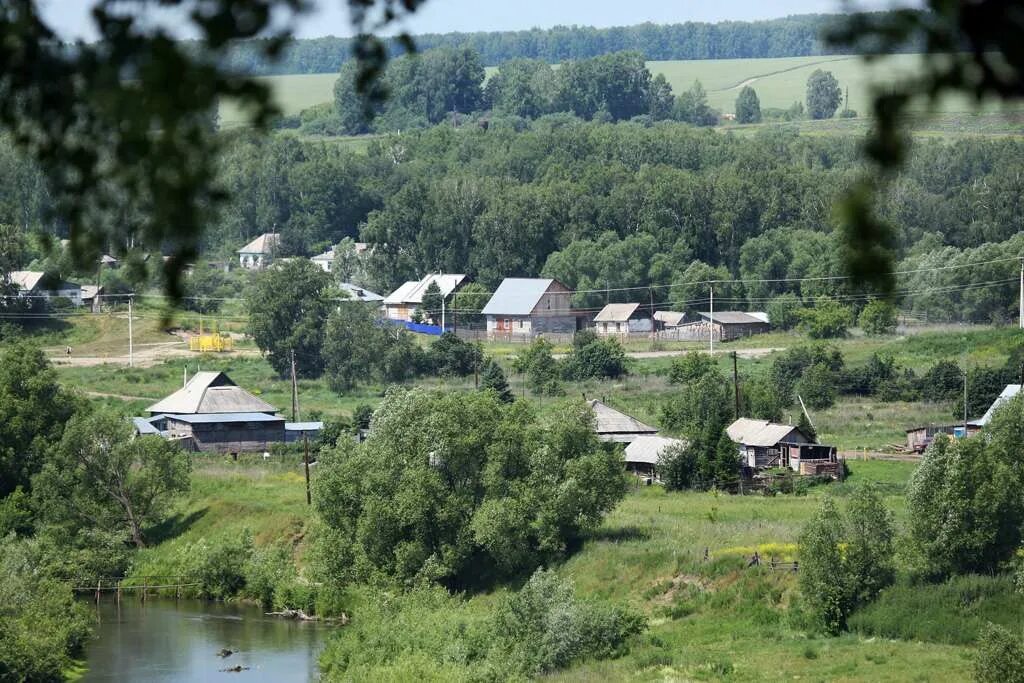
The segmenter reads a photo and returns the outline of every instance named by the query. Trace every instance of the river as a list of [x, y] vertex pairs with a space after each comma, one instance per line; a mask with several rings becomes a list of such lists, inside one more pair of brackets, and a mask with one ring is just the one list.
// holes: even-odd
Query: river
[[[299, 622], [264, 616], [258, 607], [185, 600], [123, 598], [119, 606], [114, 599], [104, 599], [98, 607], [93, 606], [97, 617], [92, 638], [86, 649], [87, 671], [82, 681], [173, 681], [177, 682], [236, 681], [272, 681], [284, 683], [304, 683], [317, 680], [317, 656], [331, 629], [327, 626], [311, 622]], [[217, 656], [222, 649], [234, 651], [228, 658]], [[239, 672], [221, 671], [234, 666], [247, 667]]]

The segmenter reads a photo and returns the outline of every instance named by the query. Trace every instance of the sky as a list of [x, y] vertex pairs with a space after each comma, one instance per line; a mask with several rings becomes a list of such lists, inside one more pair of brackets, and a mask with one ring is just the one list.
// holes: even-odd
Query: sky
[[[792, 14], [837, 12], [850, 5], [860, 9], [885, 9], [900, 0], [780, 0], [604, 0], [427, 0], [426, 4], [402, 27], [412, 33], [429, 33], [518, 30], [576, 24], [599, 27], [630, 25], [646, 22], [675, 23], [690, 21], [756, 20], [782, 17]], [[97, 0], [38, 0], [47, 21], [64, 38], [94, 38], [88, 10]], [[316, 11], [302, 19], [297, 31], [298, 37], [343, 36], [350, 35], [346, 0], [316, 0]], [[171, 17], [163, 20], [174, 24]]]

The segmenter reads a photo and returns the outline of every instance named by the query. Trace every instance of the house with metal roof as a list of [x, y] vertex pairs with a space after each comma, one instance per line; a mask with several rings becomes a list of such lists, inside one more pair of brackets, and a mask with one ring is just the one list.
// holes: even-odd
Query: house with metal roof
[[644, 435], [636, 438], [625, 447], [624, 454], [624, 460], [627, 471], [641, 477], [649, 478], [656, 481], [660, 479], [658, 467], [662, 453], [673, 446], [685, 446], [686, 441], [679, 439], [654, 435]]
[[785, 467], [802, 474], [827, 474], [838, 476], [839, 472], [836, 447], [818, 444], [795, 426], [748, 418], [739, 418], [727, 427], [726, 432], [730, 439], [737, 444], [743, 466], [749, 472], [770, 468]]
[[658, 428], [646, 424], [634, 417], [620, 411], [599, 400], [590, 400], [586, 402], [593, 412], [595, 417], [595, 426], [594, 430], [600, 440], [607, 442], [624, 443], [630, 443], [642, 436], [649, 436], [657, 434]]
[[223, 372], [208, 371], [196, 373], [182, 388], [147, 408], [150, 415], [164, 414], [171, 415], [218, 414], [235, 413], [264, 413], [272, 415], [278, 411], [275, 407], [237, 385]]
[[241, 267], [253, 270], [263, 270], [271, 264], [280, 244], [280, 235], [276, 233], [264, 233], [247, 244], [237, 251]]
[[769, 331], [771, 327], [767, 314], [760, 312], [717, 311], [713, 312], [699, 312], [700, 319], [680, 325], [677, 330], [680, 339], [699, 341], [708, 341], [713, 335], [714, 341], [727, 341]]
[[[386, 317], [392, 320], [411, 322], [414, 311], [421, 309], [424, 295], [431, 284], [437, 284], [442, 297], [447, 301], [451, 295], [469, 281], [465, 274], [453, 274], [435, 273], [426, 276], [418, 281], [408, 281], [387, 296], [383, 298], [383, 305]], [[426, 317], [435, 317], [440, 321], [440, 312], [430, 311], [420, 311]]]
[[75, 283], [65, 281], [41, 271], [10, 271], [9, 276], [11, 283], [18, 287], [18, 297], [47, 301], [54, 298], [61, 298], [69, 300], [74, 306], [82, 306], [82, 287]]
[[623, 336], [632, 333], [638, 333], [651, 332], [653, 328], [652, 320], [648, 311], [643, 309], [638, 303], [613, 303], [605, 306], [594, 318], [594, 331], [601, 336]]
[[486, 317], [488, 336], [493, 339], [510, 338], [526, 338], [545, 333], [574, 333], [577, 329], [577, 317], [571, 309], [571, 290], [558, 280], [539, 278], [505, 278], [480, 313]]

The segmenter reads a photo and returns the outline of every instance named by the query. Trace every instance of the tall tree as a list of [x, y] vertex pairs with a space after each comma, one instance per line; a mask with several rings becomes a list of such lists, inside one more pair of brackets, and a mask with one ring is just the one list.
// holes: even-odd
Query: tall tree
[[505, 375], [500, 365], [491, 358], [487, 358], [483, 363], [480, 375], [480, 389], [485, 391], [490, 390], [495, 392], [502, 402], [509, 403], [514, 402], [514, 395], [510, 388]]
[[760, 123], [762, 118], [759, 99], [755, 90], [749, 86], [744, 86], [737, 97], [735, 105], [735, 111], [736, 121], [741, 124]]
[[133, 437], [130, 423], [119, 415], [107, 412], [75, 415], [69, 422], [59, 446], [33, 481], [33, 494], [36, 506], [45, 522], [74, 529], [119, 530], [137, 547], [145, 547], [144, 532], [147, 526], [163, 520], [170, 512], [170, 505], [175, 496], [188, 491], [190, 464], [188, 456], [179, 446], [160, 437], [150, 436]]
[[275, 371], [282, 376], [289, 375], [293, 353], [297, 372], [301, 377], [317, 377], [323, 372], [323, 358], [321, 350], [323, 346], [325, 323], [332, 306], [329, 276], [317, 266], [305, 259], [287, 261], [256, 275], [247, 297], [247, 308], [251, 335]]
[[673, 114], [673, 118], [698, 126], [715, 126], [718, 121], [718, 113], [708, 105], [706, 91], [698, 79], [690, 89], [680, 94], [676, 99]]
[[817, 69], [809, 77], [807, 83], [806, 103], [808, 113], [812, 119], [829, 119], [833, 117], [842, 100], [842, 92], [838, 82], [831, 72]]

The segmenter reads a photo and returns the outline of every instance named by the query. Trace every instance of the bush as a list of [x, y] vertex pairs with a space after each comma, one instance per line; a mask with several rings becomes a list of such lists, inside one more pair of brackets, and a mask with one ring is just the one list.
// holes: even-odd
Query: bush
[[695, 351], [691, 351], [684, 355], [673, 358], [669, 367], [668, 381], [672, 384], [682, 384], [701, 379], [704, 375], [716, 370], [717, 364], [713, 357], [707, 354]]
[[428, 363], [435, 373], [440, 376], [465, 376], [472, 375], [477, 369], [482, 359], [483, 354], [478, 346], [465, 341], [452, 332], [445, 332], [431, 345], [428, 355]]
[[526, 374], [526, 383], [530, 390], [543, 395], [555, 396], [563, 392], [559, 377], [559, 370], [558, 365], [552, 355], [552, 343], [540, 336], [526, 348], [516, 359], [515, 363], [516, 371]]
[[825, 409], [834, 405], [837, 392], [836, 388], [838, 381], [837, 374], [827, 365], [823, 363], [816, 363], [805, 370], [796, 384], [794, 390], [809, 408], [818, 409]]
[[252, 539], [249, 533], [245, 532], [240, 539], [221, 538], [216, 544], [212, 544], [205, 539], [201, 539], [187, 550], [187, 555], [190, 559], [192, 574], [200, 584], [199, 591], [200, 597], [208, 599], [222, 600], [233, 597], [239, 593], [246, 584], [246, 567], [252, 552]]
[[794, 347], [776, 356], [772, 364], [771, 377], [771, 384], [775, 389], [780, 400], [787, 406], [792, 404], [795, 398], [793, 394], [795, 385], [801, 378], [807, 368], [817, 364], [824, 365], [834, 373], [840, 373], [844, 367], [844, 359], [836, 346], [819, 343]]
[[983, 631], [975, 661], [974, 674], [978, 683], [1024, 683], [1024, 643], [1019, 636], [1002, 627], [990, 624]]
[[831, 299], [823, 298], [818, 301], [814, 308], [808, 308], [800, 309], [797, 313], [801, 328], [811, 339], [820, 339], [841, 338], [847, 336], [849, 327], [853, 324], [853, 315], [850, 309]]
[[799, 324], [800, 320], [798, 312], [801, 308], [801, 301], [795, 294], [789, 293], [784, 293], [772, 299], [767, 306], [767, 313], [772, 326], [777, 329], [784, 330], [789, 330], [795, 327]]
[[861, 311], [858, 320], [858, 324], [867, 335], [885, 335], [894, 333], [897, 325], [897, 308], [889, 301], [876, 299], [867, 303]]
[[[595, 337], [580, 345], [575, 344], [573, 348], [563, 365], [563, 373], [566, 378], [571, 380], [600, 379], [617, 378], [626, 373], [626, 359], [623, 347], [616, 339], [608, 339], [600, 340]], [[577, 334], [575, 338], [580, 339], [581, 334]]]

